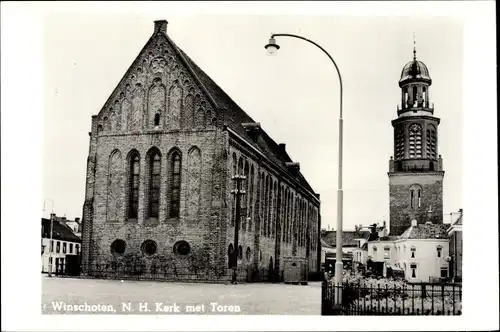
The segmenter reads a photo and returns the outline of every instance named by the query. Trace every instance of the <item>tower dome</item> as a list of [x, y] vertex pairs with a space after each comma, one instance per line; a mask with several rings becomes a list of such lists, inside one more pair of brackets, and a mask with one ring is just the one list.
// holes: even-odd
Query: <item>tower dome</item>
[[411, 80], [416, 80], [427, 81], [430, 85], [431, 80], [427, 66], [421, 61], [414, 59], [406, 64], [403, 68], [400, 79], [399, 84], [402, 85], [407, 82]]

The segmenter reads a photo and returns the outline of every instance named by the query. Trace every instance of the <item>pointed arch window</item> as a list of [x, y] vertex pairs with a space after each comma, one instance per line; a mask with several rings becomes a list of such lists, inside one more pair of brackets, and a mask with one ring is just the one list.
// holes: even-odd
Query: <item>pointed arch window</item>
[[249, 183], [249, 202], [248, 221], [248, 230], [252, 232], [252, 223], [254, 204], [254, 166], [252, 165], [251, 167], [249, 180], [248, 178], [247, 182]]
[[241, 213], [242, 219], [241, 226], [243, 231], [246, 231], [247, 229], [248, 206], [249, 190], [249, 166], [248, 161], [245, 161], [244, 171], [244, 175], [246, 178], [243, 183], [243, 190], [244, 188], [246, 194], [242, 196], [242, 209]]
[[160, 122], [160, 114], [158, 113], [156, 113], [154, 117], [154, 126], [159, 126]]
[[132, 219], [136, 219], [138, 217], [139, 195], [139, 184], [140, 164], [140, 160], [138, 152], [133, 152], [130, 157], [129, 174], [129, 195], [128, 218]]
[[160, 179], [161, 157], [159, 151], [154, 151], [150, 156], [150, 167], [149, 188], [148, 207], [149, 205], [148, 213], [148, 217], [153, 218], [158, 218], [159, 212], [160, 190]]
[[[232, 202], [231, 209], [232, 207], [231, 220], [231, 226], [233, 227], [235, 224], [235, 213], [236, 199], [235, 195], [232, 195]], [[233, 151], [232, 158], [232, 176], [235, 176], [237, 173], [237, 157], [235, 153]], [[231, 180], [233, 188], [234, 189], [236, 189], [236, 185], [235, 181]]]
[[422, 156], [422, 133], [421, 126], [418, 124], [412, 124], [409, 129], [409, 157], [412, 158], [421, 158]]
[[169, 216], [172, 218], [179, 218], [180, 202], [181, 176], [181, 155], [179, 151], [175, 151], [171, 154], [170, 161], [171, 170], [170, 193], [170, 207]]
[[[244, 166], [243, 159], [240, 155], [238, 162], [237, 176], [238, 175], [244, 175]], [[244, 217], [245, 216], [244, 213], [240, 213], [239, 228], [240, 230], [243, 226], [243, 224], [241, 221]], [[240, 207], [240, 208], [244, 207], [244, 197], [242, 197], [242, 203]], [[236, 195], [232, 195], [235, 196], [234, 202], [236, 207]], [[235, 190], [236, 188], [236, 181], [232, 181], [235, 182]], [[244, 189], [244, 187], [241, 188]], [[244, 185], [243, 183], [242, 186]]]
[[410, 187], [410, 205], [411, 209], [417, 209], [421, 207], [422, 192], [422, 188], [419, 184], [415, 184]]

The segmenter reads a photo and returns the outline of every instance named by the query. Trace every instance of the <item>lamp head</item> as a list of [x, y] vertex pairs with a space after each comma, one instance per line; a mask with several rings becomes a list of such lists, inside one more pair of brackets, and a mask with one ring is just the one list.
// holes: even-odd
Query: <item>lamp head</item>
[[266, 46], [265, 44], [265, 48], [267, 51], [268, 55], [276, 55], [277, 50], [279, 50], [280, 46], [276, 44], [276, 42], [274, 38], [272, 36], [269, 40], [269, 42]]

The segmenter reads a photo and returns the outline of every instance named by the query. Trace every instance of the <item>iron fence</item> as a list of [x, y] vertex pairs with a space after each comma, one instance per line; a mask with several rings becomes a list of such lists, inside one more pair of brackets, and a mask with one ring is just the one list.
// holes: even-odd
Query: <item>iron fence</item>
[[[322, 286], [322, 315], [462, 315], [462, 284], [437, 284], [433, 283], [403, 284], [399, 286], [389, 284], [373, 286], [373, 285], [345, 283], [340, 285], [325, 281]], [[342, 299], [341, 305], [336, 300], [340, 295]]]
[[[226, 268], [219, 268], [211, 266], [188, 266], [166, 265], [151, 266], [147, 269], [145, 264], [122, 265], [110, 264], [91, 264], [84, 268], [82, 266], [77, 273], [70, 273], [68, 268], [64, 263], [56, 264], [56, 276], [63, 277], [71, 277], [103, 279], [132, 280], [171, 281], [194, 282], [206, 282], [215, 283], [232, 281], [233, 277], [234, 269]], [[236, 281], [241, 282], [272, 282], [277, 281], [281, 278], [264, 269], [257, 269], [250, 267], [241, 266], [236, 269]]]

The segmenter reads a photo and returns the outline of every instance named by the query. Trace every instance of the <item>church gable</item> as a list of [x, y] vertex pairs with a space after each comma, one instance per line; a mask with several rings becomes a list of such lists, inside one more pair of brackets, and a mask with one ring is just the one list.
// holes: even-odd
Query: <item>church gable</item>
[[104, 133], [123, 133], [157, 129], [168, 130], [199, 129], [209, 128], [215, 124], [216, 111], [210, 97], [204, 91], [199, 81], [185, 64], [181, 54], [176, 47], [166, 36], [166, 21], [165, 25], [165, 31], [158, 30], [158, 25], [164, 21], [155, 22], [156, 28], [155, 32], [122, 79], [98, 115], [98, 131]]

